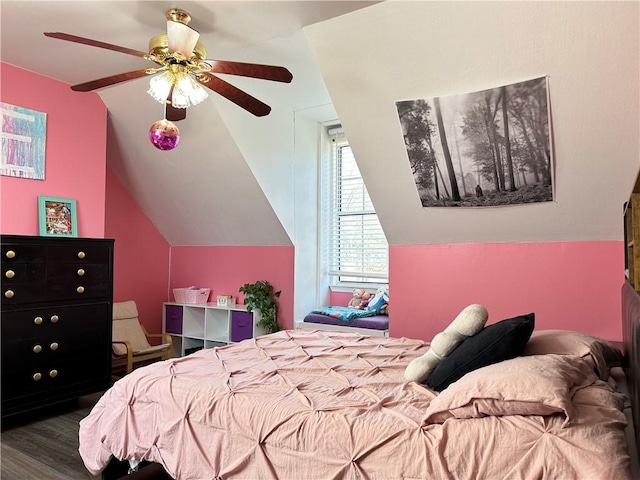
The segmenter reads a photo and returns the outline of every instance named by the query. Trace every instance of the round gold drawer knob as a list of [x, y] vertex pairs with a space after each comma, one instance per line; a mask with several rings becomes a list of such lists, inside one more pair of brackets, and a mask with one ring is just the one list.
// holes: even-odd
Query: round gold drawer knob
[[15, 294], [14, 291], [10, 290], [7, 290], [4, 295], [5, 297], [9, 299], [13, 298]]
[[77, 275], [80, 276], [84, 276], [85, 274], [85, 270], [83, 269], [78, 269], [77, 271]]
[[12, 270], [7, 270], [5, 274], [5, 277], [9, 279], [11, 279], [15, 277], [15, 272]]
[[57, 350], [59, 346], [60, 345], [56, 342], [54, 342], [50, 344], [50, 349], [53, 351]]
[[43, 318], [38, 316], [34, 318], [34, 324], [38, 325], [42, 324], [43, 320]]
[[57, 323], [59, 320], [59, 316], [57, 315], [52, 315], [50, 319], [51, 323]]
[[85, 252], [81, 251], [79, 253], [78, 251], [77, 257], [80, 259], [84, 259], [86, 255]]
[[6, 255], [7, 258], [11, 259], [15, 258], [15, 252], [11, 250], [8, 250], [5, 255]]
[[85, 290], [83, 286], [78, 286], [76, 290], [77, 292], [77, 293], [81, 294], [84, 293]]
[[34, 381], [38, 381], [41, 380], [42, 376], [41, 373], [37, 372], [32, 377]]
[[35, 345], [32, 350], [33, 350], [34, 353], [40, 353], [42, 350], [42, 346], [40, 345]]
[[58, 375], [58, 371], [54, 369], [49, 372], [49, 376], [52, 378], [54, 378]]

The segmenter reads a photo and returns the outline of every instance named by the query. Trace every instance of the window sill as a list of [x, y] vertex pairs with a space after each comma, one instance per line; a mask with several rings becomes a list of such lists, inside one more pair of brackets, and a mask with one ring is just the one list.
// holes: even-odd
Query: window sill
[[368, 292], [375, 293], [379, 287], [388, 287], [388, 284], [379, 284], [365, 283], [361, 284], [355, 283], [350, 285], [330, 285], [329, 287], [331, 292], [342, 293], [352, 293], [354, 289], [359, 288]]

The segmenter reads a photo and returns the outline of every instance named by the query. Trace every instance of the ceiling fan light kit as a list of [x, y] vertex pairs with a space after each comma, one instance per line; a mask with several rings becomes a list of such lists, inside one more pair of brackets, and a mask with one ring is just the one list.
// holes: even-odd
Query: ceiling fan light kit
[[167, 33], [156, 35], [150, 39], [148, 53], [98, 41], [59, 32], [44, 32], [49, 37], [115, 51], [143, 58], [155, 62], [159, 67], [142, 69], [114, 75], [72, 86], [72, 90], [86, 92], [151, 75], [148, 92], [150, 96], [163, 105], [165, 110], [164, 119], [153, 124], [149, 134], [152, 144], [162, 150], [169, 150], [177, 146], [179, 139], [179, 131], [171, 121], [178, 121], [186, 118], [186, 108], [200, 103], [208, 97], [207, 89], [212, 90], [256, 116], [266, 116], [272, 108], [214, 74], [227, 74], [288, 83], [292, 81], [292, 74], [285, 67], [230, 61], [206, 60], [206, 48], [198, 41], [199, 33], [188, 25], [192, 17], [185, 11], [175, 8], [166, 12], [167, 24]]
[[[171, 65], [169, 68], [151, 78], [148, 93], [157, 101], [163, 105], [168, 103], [175, 108], [185, 108], [199, 104], [207, 98], [208, 94], [202, 86], [195, 81], [193, 77], [176, 65]], [[168, 100], [171, 93], [171, 101]]]

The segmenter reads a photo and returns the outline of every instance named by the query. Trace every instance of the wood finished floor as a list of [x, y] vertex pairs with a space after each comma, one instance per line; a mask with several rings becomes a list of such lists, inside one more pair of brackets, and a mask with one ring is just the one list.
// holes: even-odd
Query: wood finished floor
[[76, 401], [41, 410], [36, 413], [7, 418], [3, 422], [0, 437], [0, 479], [5, 480], [97, 480], [85, 468], [78, 452], [78, 435], [79, 421], [87, 415], [103, 393], [97, 393], [80, 398]]

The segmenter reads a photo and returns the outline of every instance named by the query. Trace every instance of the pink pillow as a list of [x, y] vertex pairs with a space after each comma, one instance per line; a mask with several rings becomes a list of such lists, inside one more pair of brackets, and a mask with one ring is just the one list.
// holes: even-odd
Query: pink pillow
[[609, 378], [610, 367], [622, 365], [622, 354], [620, 350], [605, 340], [579, 332], [564, 330], [539, 330], [534, 331], [522, 355], [536, 355], [549, 354], [572, 355], [582, 357], [592, 364], [600, 378], [605, 381]]
[[564, 355], [541, 355], [539, 356], [519, 357], [501, 362], [470, 372], [444, 390], [430, 402], [426, 412], [426, 424], [441, 423], [450, 418], [464, 419], [488, 416], [521, 415], [548, 415], [562, 412], [566, 418], [563, 427], [569, 423], [574, 413], [571, 401], [574, 392], [596, 382], [597, 378], [589, 364], [579, 357]]

